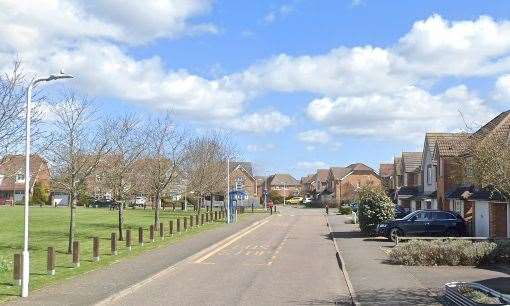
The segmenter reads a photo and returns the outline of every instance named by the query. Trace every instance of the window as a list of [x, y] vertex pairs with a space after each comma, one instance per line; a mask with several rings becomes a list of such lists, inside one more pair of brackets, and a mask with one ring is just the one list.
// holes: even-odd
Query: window
[[432, 212], [433, 216], [433, 219], [438, 220], [447, 220], [456, 219], [451, 213], [445, 212]]
[[426, 176], [427, 174], [427, 184], [432, 184], [432, 165], [427, 165]]
[[24, 174], [16, 174], [16, 181], [24, 181], [25, 179], [25, 178]]
[[244, 190], [244, 178], [242, 177], [237, 177], [236, 180], [235, 186], [236, 190]]

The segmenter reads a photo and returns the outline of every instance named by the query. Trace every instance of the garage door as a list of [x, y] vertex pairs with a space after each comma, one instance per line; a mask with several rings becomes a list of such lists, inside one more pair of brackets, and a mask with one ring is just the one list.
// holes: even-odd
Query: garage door
[[475, 235], [478, 237], [488, 237], [489, 235], [489, 203], [486, 201], [476, 201], [475, 206]]

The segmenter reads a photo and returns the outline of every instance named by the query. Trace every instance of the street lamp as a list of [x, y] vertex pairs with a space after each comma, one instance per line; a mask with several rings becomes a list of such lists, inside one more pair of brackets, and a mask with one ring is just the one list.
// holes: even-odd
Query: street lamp
[[26, 113], [26, 128], [25, 151], [25, 185], [24, 208], [24, 246], [22, 254], [23, 261], [22, 270], [22, 288], [21, 297], [28, 297], [29, 273], [29, 262], [28, 239], [29, 214], [30, 170], [30, 144], [31, 112], [31, 104], [32, 88], [38, 83], [43, 82], [47, 82], [60, 79], [73, 78], [71, 75], [65, 74], [61, 71], [60, 74], [53, 74], [46, 78], [41, 78], [31, 81], [27, 89], [26, 96], [27, 94]]

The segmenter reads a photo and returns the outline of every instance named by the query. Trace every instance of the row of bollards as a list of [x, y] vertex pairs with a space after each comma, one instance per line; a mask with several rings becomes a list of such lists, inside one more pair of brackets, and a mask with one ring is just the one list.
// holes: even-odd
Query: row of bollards
[[[182, 231], [188, 231], [188, 223], [190, 229], [196, 226], [201, 226], [206, 223], [223, 219], [225, 216], [224, 210], [218, 211], [212, 211], [208, 210], [207, 212], [189, 216], [189, 221], [186, 216], [182, 220]], [[21, 285], [22, 271], [22, 254], [14, 254], [13, 269], [14, 285]], [[56, 271], [56, 252], [54, 247], [47, 247], [47, 274], [51, 276], [55, 275]], [[73, 241], [72, 248], [72, 263], [74, 268], [80, 268], [80, 241]], [[93, 245], [92, 256], [92, 260], [96, 262], [100, 260], [100, 237], [92, 237], [92, 247]], [[118, 255], [118, 242], [117, 233], [111, 233], [110, 240], [110, 251], [112, 256]], [[126, 250], [132, 251], [132, 229], [126, 229], [125, 240]], [[139, 246], [144, 246], [144, 227], [138, 227], [138, 242]], [[151, 224], [149, 227], [149, 238], [150, 242], [155, 242], [155, 226]], [[165, 230], [164, 223], [159, 223], [159, 236], [162, 241], [165, 237]], [[174, 236], [174, 220], [170, 220], [168, 232], [170, 236]], [[181, 218], [177, 218], [175, 221], [177, 233], [181, 234]]]

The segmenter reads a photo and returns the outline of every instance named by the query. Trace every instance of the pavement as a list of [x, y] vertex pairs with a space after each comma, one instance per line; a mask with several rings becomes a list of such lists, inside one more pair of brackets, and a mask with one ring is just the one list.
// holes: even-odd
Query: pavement
[[8, 301], [8, 305], [92, 305], [134, 285], [165, 269], [174, 265], [202, 250], [207, 248], [267, 217], [268, 214], [257, 213], [255, 214], [247, 214], [236, 224], [217, 228], [203, 232], [165, 247], [156, 249], [131, 258], [124, 259], [118, 263], [78, 276], [66, 281], [37, 290], [31, 293], [29, 297], [23, 299], [19, 298]]
[[107, 305], [158, 305], [162, 304], [183, 305], [301, 305], [350, 304], [347, 288], [335, 258], [335, 250], [332, 242], [329, 238], [326, 221], [322, 210], [279, 207], [279, 214], [274, 215], [268, 220], [237, 237], [215, 248], [200, 254], [184, 264], [164, 272], [157, 277], [133, 289], [120, 293], [101, 304]]
[[481, 269], [473, 267], [412, 267], [387, 264], [385, 251], [395, 245], [384, 238], [366, 237], [361, 234], [357, 225], [347, 223], [348, 218], [342, 215], [330, 214], [328, 220], [332, 229], [332, 236], [335, 240], [346, 265], [357, 300], [361, 305], [443, 305], [447, 303], [442, 296], [443, 287], [445, 283], [453, 281], [475, 281], [485, 284], [496, 285], [510, 289], [510, 269], [499, 267], [487, 269]]

